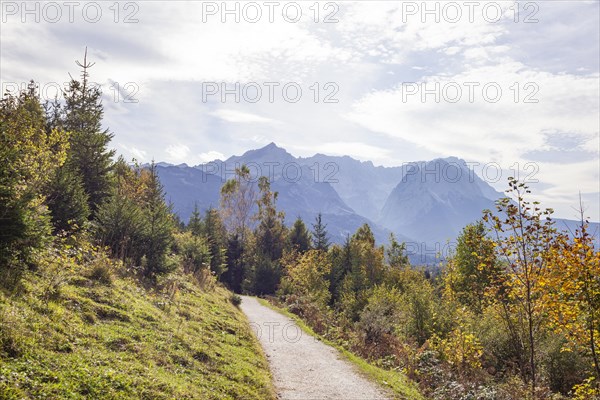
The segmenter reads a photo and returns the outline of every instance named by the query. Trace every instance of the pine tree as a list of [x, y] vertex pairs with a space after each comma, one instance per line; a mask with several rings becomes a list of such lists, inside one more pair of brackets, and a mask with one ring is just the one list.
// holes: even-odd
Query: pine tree
[[227, 243], [226, 242], [226, 232], [225, 227], [217, 210], [211, 207], [206, 212], [203, 227], [203, 233], [207, 240], [211, 257], [210, 265], [218, 280], [227, 267], [226, 260]]
[[352, 268], [352, 253], [350, 235], [347, 235], [343, 246], [335, 245], [330, 248], [329, 253], [332, 263], [332, 267], [330, 277], [330, 282], [329, 289], [332, 294], [331, 301], [331, 305], [337, 303], [341, 294], [341, 288], [344, 278]]
[[244, 253], [244, 249], [243, 244], [238, 234], [235, 233], [227, 238], [226, 257], [226, 263], [227, 267], [222, 276], [221, 279], [230, 289], [236, 293], [242, 293], [242, 285], [244, 278], [244, 263], [243, 259]]
[[301, 253], [308, 251], [311, 247], [311, 239], [310, 234], [307, 229], [302, 219], [298, 217], [289, 233], [288, 239], [291, 247]]
[[80, 176], [67, 166], [62, 166], [56, 170], [46, 191], [47, 195], [47, 205], [51, 213], [53, 226], [55, 231], [71, 231], [76, 228], [80, 228], [84, 226], [87, 221], [90, 214], [88, 203], [88, 197], [85, 192]]
[[258, 206], [258, 212], [253, 218], [259, 223], [254, 234], [255, 235], [253, 268], [249, 271], [247, 287], [250, 291], [256, 294], [274, 294], [281, 277], [281, 267], [279, 261], [282, 255], [285, 244], [286, 231], [284, 223], [284, 213], [278, 212], [275, 205], [277, 197], [277, 193], [271, 191], [269, 181], [265, 176], [259, 179], [260, 198], [257, 202]]
[[72, 168], [80, 174], [82, 183], [89, 200], [89, 208], [94, 214], [102, 201], [110, 194], [111, 184], [112, 157], [115, 150], [109, 150], [108, 145], [113, 136], [107, 129], [102, 130], [103, 106], [101, 100], [102, 93], [99, 87], [92, 84], [89, 80], [89, 69], [95, 64], [87, 62], [87, 48], [83, 63], [76, 62], [82, 69], [81, 82], [72, 78], [64, 94], [65, 104], [61, 125], [64, 130], [71, 133], [70, 146], [68, 161]]
[[142, 171], [146, 187], [145, 198], [144, 213], [147, 225], [147, 235], [145, 239], [145, 272], [146, 276], [154, 277], [155, 275], [168, 272], [175, 266], [169, 264], [167, 260], [167, 253], [173, 241], [174, 226], [171, 209], [166, 203], [164, 197], [164, 190], [157, 173], [155, 164], [153, 162], [150, 168]]
[[121, 156], [115, 164], [114, 173], [116, 183], [109, 198], [101, 204], [96, 214], [95, 232], [100, 243], [110, 248], [113, 256], [120, 259], [127, 264], [140, 265], [144, 254], [144, 244], [147, 228], [147, 222], [144, 215], [143, 206], [144, 201], [142, 184], [140, 180], [140, 168], [132, 169]]
[[203, 227], [202, 220], [198, 207], [197, 203], [196, 203], [187, 225], [187, 229], [194, 235], [199, 236], [201, 235], [203, 231]]
[[313, 227], [312, 238], [313, 236], [313, 248], [317, 250], [327, 251], [329, 249], [330, 243], [328, 238], [328, 234], [326, 230], [326, 225], [322, 223], [322, 216], [320, 212], [316, 218], [316, 223], [312, 225]]
[[146, 235], [147, 226], [143, 210], [139, 203], [121, 191], [117, 191], [106, 201], [102, 203], [97, 212], [96, 219], [96, 235], [100, 243], [110, 248], [113, 257], [120, 259], [127, 264], [140, 265], [144, 254], [144, 243]]

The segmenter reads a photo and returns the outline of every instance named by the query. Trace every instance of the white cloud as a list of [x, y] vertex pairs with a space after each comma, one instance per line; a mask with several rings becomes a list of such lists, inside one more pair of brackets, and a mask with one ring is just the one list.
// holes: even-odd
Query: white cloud
[[348, 155], [361, 160], [366, 161], [368, 160], [381, 162], [381, 160], [389, 159], [390, 155], [390, 150], [359, 142], [341, 142], [332, 142], [324, 143], [313, 148], [313, 151], [330, 155], [340, 155], [338, 156]]
[[181, 144], [173, 144], [168, 146], [165, 150], [168, 156], [167, 161], [172, 162], [185, 162], [190, 154], [190, 149], [187, 145]]
[[123, 144], [119, 144], [119, 146], [124, 152], [124, 156], [127, 161], [131, 160], [132, 158], [140, 162], [149, 162], [148, 156], [146, 151], [133, 146], [128, 146]]
[[229, 109], [219, 109], [211, 114], [221, 119], [229, 122], [238, 123], [270, 123], [268, 124], [276, 123], [277, 121], [257, 115], [240, 111]]
[[200, 163], [204, 163], [216, 160], [223, 160], [226, 158], [224, 154], [217, 151], [207, 151], [209, 152], [200, 153], [197, 158]]
[[[528, 69], [522, 64], [513, 62], [473, 69], [453, 76], [430, 76], [419, 82], [420, 86], [400, 86], [390, 90], [379, 91], [369, 94], [358, 101], [347, 118], [371, 130], [406, 140], [440, 154], [454, 155], [478, 161], [496, 161], [508, 164], [520, 160], [523, 153], [544, 146], [544, 132], [550, 128], [592, 135], [597, 134], [600, 105], [599, 101], [598, 74], [579, 76], [565, 74], [557, 75]], [[503, 92], [497, 103], [490, 103], [496, 96], [496, 86]], [[440, 94], [438, 103], [433, 94], [425, 94], [425, 88]], [[469, 101], [469, 88], [468, 84], [473, 86], [473, 102]], [[453, 103], [449, 102], [457, 97], [458, 93], [462, 94], [460, 101]], [[529, 100], [538, 100], [537, 104], [524, 102], [530, 94]], [[414, 96], [408, 90], [418, 90]], [[487, 96], [483, 89], [488, 83]], [[515, 102], [518, 87], [518, 102]]]

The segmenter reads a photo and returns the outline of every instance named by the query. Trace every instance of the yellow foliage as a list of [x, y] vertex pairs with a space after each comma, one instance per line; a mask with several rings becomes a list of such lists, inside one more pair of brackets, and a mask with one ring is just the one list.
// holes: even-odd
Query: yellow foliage
[[310, 250], [299, 256], [297, 261], [287, 265], [288, 280], [294, 292], [307, 297], [316, 304], [325, 307], [330, 300], [329, 283], [327, 278], [331, 271], [331, 264], [325, 252], [318, 250]]
[[600, 389], [594, 383], [595, 377], [590, 377], [582, 383], [573, 387], [573, 400], [587, 400], [600, 399]]

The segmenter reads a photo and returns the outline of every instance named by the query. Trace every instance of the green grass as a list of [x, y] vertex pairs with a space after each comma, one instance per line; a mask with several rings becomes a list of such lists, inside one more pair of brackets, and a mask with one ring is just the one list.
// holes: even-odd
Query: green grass
[[301, 329], [308, 334], [316, 337], [324, 343], [335, 348], [341, 353], [351, 362], [366, 376], [372, 380], [378, 382], [381, 386], [386, 387], [392, 391], [396, 399], [424, 400], [425, 399], [419, 391], [416, 383], [411, 381], [404, 375], [396, 371], [386, 370], [371, 364], [363, 358], [357, 356], [336, 343], [330, 341], [317, 334], [298, 316], [285, 309], [276, 306], [264, 299], [257, 299], [260, 303], [294, 320]]
[[205, 292], [180, 275], [177, 294], [169, 296], [145, 289], [131, 278], [114, 278], [112, 284], [101, 284], [80, 276], [66, 284], [48, 301], [43, 300], [45, 284], [41, 278], [30, 276], [25, 279], [23, 292], [13, 297], [0, 291], [0, 399], [40, 398], [67, 399], [275, 399], [267, 362], [259, 344], [252, 334], [245, 317], [230, 301], [230, 292], [218, 287]]

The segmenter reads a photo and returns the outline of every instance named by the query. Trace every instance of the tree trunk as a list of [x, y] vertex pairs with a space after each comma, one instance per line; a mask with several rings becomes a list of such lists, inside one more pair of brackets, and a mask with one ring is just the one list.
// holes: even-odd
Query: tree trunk
[[598, 355], [597, 355], [595, 346], [594, 329], [593, 322], [591, 322], [589, 327], [590, 333], [590, 346], [594, 363], [596, 375], [597, 379], [600, 379], [600, 367], [598, 359]]

